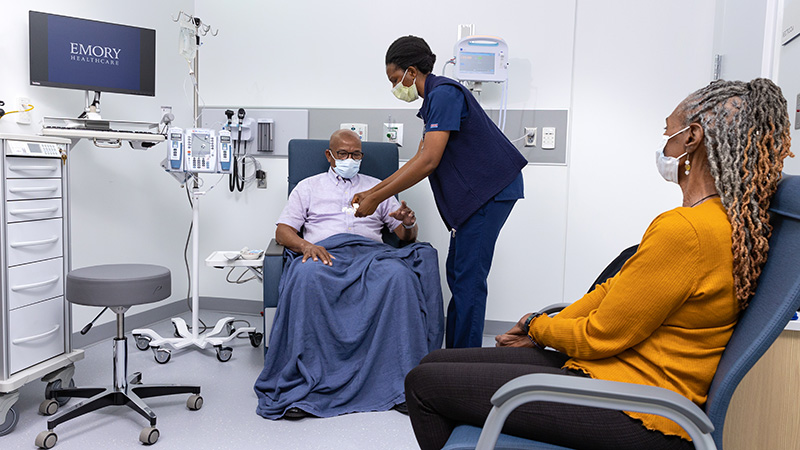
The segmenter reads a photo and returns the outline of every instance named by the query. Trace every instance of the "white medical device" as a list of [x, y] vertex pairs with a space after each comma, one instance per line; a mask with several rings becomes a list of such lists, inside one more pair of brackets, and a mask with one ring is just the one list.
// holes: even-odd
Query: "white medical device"
[[227, 173], [231, 171], [232, 145], [231, 133], [227, 130], [221, 130], [218, 137], [219, 143], [219, 171], [223, 173]]
[[508, 46], [502, 38], [483, 35], [474, 35], [461, 38], [454, 46], [455, 61], [454, 78], [460, 81], [491, 82], [507, 82], [508, 54]]
[[183, 172], [183, 140], [184, 136], [183, 129], [175, 127], [170, 127], [167, 134], [168, 150], [168, 161], [167, 170], [171, 172]]

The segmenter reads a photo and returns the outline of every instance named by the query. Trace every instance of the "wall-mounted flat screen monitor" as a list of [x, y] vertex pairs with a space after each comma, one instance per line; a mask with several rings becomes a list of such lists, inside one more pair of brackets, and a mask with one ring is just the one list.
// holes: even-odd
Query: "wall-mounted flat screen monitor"
[[29, 11], [30, 59], [30, 81], [31, 85], [150, 96], [155, 96], [155, 30], [39, 12]]

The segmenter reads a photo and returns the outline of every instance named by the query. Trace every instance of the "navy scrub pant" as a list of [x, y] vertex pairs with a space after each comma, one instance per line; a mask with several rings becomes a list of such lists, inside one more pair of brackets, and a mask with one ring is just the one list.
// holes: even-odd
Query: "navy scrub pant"
[[493, 257], [496, 240], [514, 205], [517, 200], [504, 200], [500, 201], [491, 199], [464, 222], [451, 236], [446, 265], [447, 280], [452, 296], [447, 309], [446, 335], [445, 344], [447, 348], [482, 347], [487, 291], [487, 280]]

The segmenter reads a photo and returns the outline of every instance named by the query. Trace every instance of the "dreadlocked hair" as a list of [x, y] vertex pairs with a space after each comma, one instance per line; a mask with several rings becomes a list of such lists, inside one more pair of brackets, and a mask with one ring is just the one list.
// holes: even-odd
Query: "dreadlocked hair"
[[793, 155], [790, 150], [791, 137], [787, 103], [779, 87], [768, 79], [758, 78], [747, 83], [739, 81], [716, 81], [688, 96], [681, 104], [687, 123], [699, 123], [704, 131], [710, 171], [732, 227], [733, 272], [735, 293], [741, 309], [745, 309], [754, 293], [769, 250], [768, 240], [771, 234], [768, 209], [780, 178], [784, 159]]
[[437, 57], [431, 50], [427, 43], [421, 38], [409, 35], [398, 38], [391, 44], [387, 51], [385, 59], [385, 65], [394, 64], [401, 69], [405, 70], [412, 66], [416, 67], [421, 73], [426, 74], [431, 73]]

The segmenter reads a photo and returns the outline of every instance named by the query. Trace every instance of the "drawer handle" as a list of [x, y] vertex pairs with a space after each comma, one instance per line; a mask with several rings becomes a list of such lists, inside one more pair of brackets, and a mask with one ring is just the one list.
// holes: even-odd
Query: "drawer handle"
[[46, 208], [28, 209], [21, 209], [9, 211], [10, 214], [15, 215], [22, 215], [33, 214], [46, 213], [55, 212], [59, 209], [56, 205], [55, 207]]
[[11, 243], [8, 245], [12, 248], [26, 247], [44, 245], [54, 243], [59, 240], [59, 236], [54, 236], [47, 239], [36, 241], [19, 242], [15, 243]]
[[9, 192], [14, 193], [19, 193], [40, 192], [52, 192], [58, 190], [58, 186], [50, 187], [42, 186], [44, 187], [15, 188], [9, 188]]
[[56, 324], [53, 329], [41, 334], [12, 340], [12, 344], [17, 345], [44, 338], [55, 333], [60, 329], [60, 325]]
[[51, 284], [56, 282], [60, 279], [59, 275], [49, 280], [23, 285], [12, 286], [11, 289], [13, 291], [18, 291], [32, 289], [37, 288]]
[[10, 171], [56, 171], [58, 166], [34, 166], [9, 166]]

